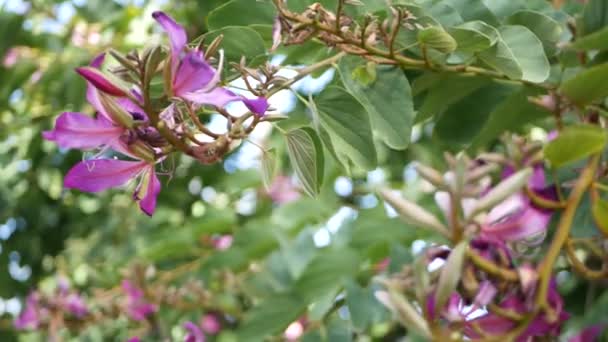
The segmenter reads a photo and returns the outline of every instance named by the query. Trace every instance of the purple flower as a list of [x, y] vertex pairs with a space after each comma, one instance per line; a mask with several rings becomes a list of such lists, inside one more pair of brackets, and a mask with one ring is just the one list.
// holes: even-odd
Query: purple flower
[[96, 119], [81, 113], [65, 112], [56, 120], [55, 127], [52, 131], [47, 131], [43, 132], [43, 136], [46, 140], [53, 141], [63, 148], [76, 148], [85, 150], [97, 148], [103, 146], [111, 146], [117, 144], [119, 139], [126, 130], [122, 127], [117, 126], [105, 117], [100, 114]]
[[602, 333], [605, 328], [606, 327], [600, 324], [590, 326], [583, 330], [578, 334], [570, 338], [567, 342], [586, 342], [599, 341], [598, 338]]
[[144, 213], [151, 216], [155, 210], [157, 197], [161, 188], [160, 182], [156, 175], [154, 162], [144, 161], [129, 161], [113, 159], [94, 159], [80, 162], [70, 169], [64, 179], [64, 187], [76, 189], [86, 192], [97, 192], [112, 188], [123, 186], [132, 179], [139, 178], [140, 182], [136, 188], [133, 196], [135, 200], [139, 202], [139, 206]]
[[[528, 341], [536, 337], [559, 336], [562, 324], [571, 316], [564, 309], [563, 300], [557, 290], [555, 282], [551, 281], [547, 300], [551, 314], [544, 312], [537, 314], [527, 328], [515, 341], [521, 342]], [[492, 335], [500, 335], [506, 333], [518, 324], [517, 323], [502, 316], [489, 312], [487, 314], [469, 321], [464, 330], [465, 334], [470, 338], [474, 339], [480, 337], [476, 330], [471, 325], [476, 324], [483, 332]], [[524, 314], [529, 312], [529, 306], [528, 299], [533, 298], [532, 296], [527, 297], [516, 294], [512, 294], [504, 298], [499, 305], [502, 309], [510, 310], [520, 314]]]
[[88, 309], [85, 302], [81, 296], [76, 293], [69, 293], [63, 300], [63, 306], [67, 311], [73, 315], [78, 318], [82, 318], [88, 314]]
[[25, 303], [25, 307], [18, 317], [15, 319], [14, 324], [15, 328], [20, 330], [31, 329], [37, 329], [41, 322], [41, 317], [44, 311], [40, 304], [40, 295], [36, 292], [31, 292], [28, 296]]
[[188, 322], [184, 323], [184, 327], [188, 332], [184, 340], [186, 342], [205, 342], [206, 339], [201, 327], [200, 327], [192, 322], [188, 321]]
[[123, 290], [127, 296], [126, 311], [127, 315], [132, 319], [136, 321], [142, 321], [146, 319], [146, 317], [156, 312], [158, 308], [154, 304], [146, 302], [143, 291], [139, 288], [135, 286], [128, 280], [123, 280], [122, 285]]
[[200, 326], [203, 332], [208, 333], [206, 334], [214, 335], [220, 332], [222, 327], [220, 320], [217, 314], [211, 313], [209, 313], [204, 315], [201, 319]]
[[[161, 25], [168, 35], [170, 42], [170, 57], [171, 87], [172, 95], [200, 105], [212, 105], [218, 107], [223, 107], [230, 102], [241, 101], [253, 112], [259, 115], [263, 115], [269, 107], [266, 98], [248, 99], [218, 85], [220, 80], [220, 72], [214, 69], [205, 59], [202, 51], [187, 49], [187, 35], [185, 29], [165, 13], [158, 11], [152, 14], [153, 18]], [[221, 56], [219, 69], [221, 72], [223, 61], [223, 56]]]
[[300, 198], [301, 196], [300, 192], [296, 188], [291, 179], [285, 176], [279, 175], [274, 180], [270, 186], [267, 193], [274, 203], [279, 204], [286, 204], [294, 201]]
[[126, 95], [125, 91], [110, 81], [106, 75], [104, 75], [102, 71], [94, 67], [81, 67], [76, 69], [77, 74], [78, 73], [97, 88], [101, 91], [110, 95], [117, 96], [121, 97]]

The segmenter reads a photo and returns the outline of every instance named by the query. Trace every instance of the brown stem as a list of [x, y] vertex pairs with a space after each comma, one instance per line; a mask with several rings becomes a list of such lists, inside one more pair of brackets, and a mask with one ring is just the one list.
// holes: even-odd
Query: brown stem
[[593, 181], [600, 159], [599, 153], [591, 157], [587, 165], [580, 175], [576, 184], [569, 197], [565, 208], [559, 221], [555, 235], [551, 244], [544, 258], [538, 267], [539, 277], [539, 283], [535, 302], [536, 310], [544, 309], [547, 305], [547, 297], [553, 266], [569, 235], [576, 210], [580, 203], [584, 194]]
[[503, 280], [511, 282], [515, 282], [519, 281], [519, 276], [517, 272], [503, 267], [499, 266], [483, 257], [476, 252], [470, 249], [468, 249], [466, 253], [467, 257], [478, 267], [487, 273], [491, 275], [499, 278]]

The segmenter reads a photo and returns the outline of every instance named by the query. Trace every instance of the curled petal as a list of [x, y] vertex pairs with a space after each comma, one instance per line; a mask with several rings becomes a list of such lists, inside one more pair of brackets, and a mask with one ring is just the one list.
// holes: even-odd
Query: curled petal
[[80, 162], [70, 169], [64, 179], [64, 186], [67, 188], [72, 188], [87, 192], [97, 192], [105, 190], [109, 188], [118, 187], [123, 185], [140, 174], [144, 169], [148, 167], [148, 163], [140, 161], [129, 161], [109, 159], [95, 159]]
[[245, 105], [252, 112], [259, 115], [259, 116], [263, 116], [267, 110], [269, 106], [267, 99], [263, 97], [259, 97], [255, 99], [248, 99], [243, 97], [242, 100]]
[[135, 194], [139, 201], [139, 205], [142, 211], [148, 215], [152, 216], [154, 212], [156, 207], [157, 197], [160, 192], [161, 188], [161, 184], [155, 172], [153, 164], [152, 166], [151, 164], [149, 170], [144, 177], [143, 182], [145, 185], [145, 194], [139, 191]]
[[43, 132], [43, 137], [47, 140], [56, 142], [60, 147], [65, 148], [92, 149], [108, 144], [120, 137], [126, 131], [121, 127], [114, 126], [113, 123], [103, 116], [93, 118], [81, 113], [65, 112], [57, 118], [54, 130]]
[[187, 43], [187, 34], [184, 28], [180, 25], [175, 22], [174, 19], [169, 16], [163, 12], [157, 11], [152, 13], [153, 18], [159, 23], [168, 35], [170, 41], [171, 47], [171, 52], [172, 72], [175, 73], [180, 58], [180, 54], [185, 47]]
[[110, 95], [117, 96], [124, 96], [126, 95], [125, 91], [118, 86], [114, 84], [99, 70], [95, 68], [87, 67], [76, 68], [76, 71], [94, 86], [99, 90], [104, 92]]
[[197, 51], [191, 51], [181, 60], [173, 81], [173, 92], [176, 96], [180, 96], [185, 93], [194, 92], [203, 88], [207, 88], [216, 75], [216, 71], [207, 63], [203, 57], [201, 52]]
[[494, 208], [488, 215], [489, 220], [499, 217], [499, 213], [503, 215], [500, 219], [492, 221], [482, 227], [482, 233], [490, 237], [511, 241], [516, 241], [532, 237], [545, 231], [551, 219], [551, 213], [534, 207], [526, 200], [522, 194], [515, 194], [500, 205]]

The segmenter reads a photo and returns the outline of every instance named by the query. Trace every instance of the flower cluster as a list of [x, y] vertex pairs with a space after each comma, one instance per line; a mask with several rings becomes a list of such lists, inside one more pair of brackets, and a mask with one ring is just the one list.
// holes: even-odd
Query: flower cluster
[[[132, 53], [125, 57], [116, 52], [111, 53], [122, 66], [112, 75], [102, 70], [105, 54], [97, 56], [90, 65], [76, 70], [87, 82], [87, 99], [96, 111], [95, 117], [80, 113], [66, 112], [59, 116], [54, 129], [43, 133], [44, 138], [54, 142], [61, 147], [85, 150], [100, 150], [96, 157], [77, 163], [67, 174], [64, 182], [65, 188], [72, 188], [87, 192], [96, 192], [125, 185], [132, 180], [139, 180], [132, 195], [142, 211], [149, 215], [154, 213], [161, 184], [156, 171], [158, 165], [173, 152], [178, 151], [185, 153], [204, 163], [212, 163], [220, 160], [228, 150], [234, 134], [221, 135], [210, 132], [200, 122], [197, 112], [207, 107], [229, 115], [224, 109], [227, 104], [237, 101], [243, 103], [257, 117], [263, 116], [268, 108], [268, 101], [263, 97], [252, 99], [236, 94], [221, 85], [221, 73], [224, 63], [222, 50], [220, 50], [217, 69], [210, 64], [211, 56], [197, 48], [189, 48], [186, 30], [163, 12], [154, 12], [153, 17], [168, 34], [170, 45], [168, 56], [164, 59], [161, 47], [148, 48], [141, 56]], [[158, 98], [151, 98], [150, 85], [154, 77], [165, 78], [165, 94]], [[211, 142], [202, 142], [196, 138], [196, 134], [206, 134], [215, 140]], [[198, 131], [194, 131], [185, 120], [185, 116], [189, 116]], [[111, 153], [120, 155], [129, 159], [112, 158]], [[242, 127], [237, 127], [234, 131], [242, 132]]]
[[89, 312], [87, 305], [81, 295], [70, 287], [68, 283], [61, 278], [53, 294], [48, 294], [38, 291], [32, 291], [28, 296], [25, 302], [25, 306], [21, 313], [14, 321], [15, 328], [22, 330], [34, 330], [48, 324], [52, 321], [57, 322], [63, 322], [67, 320], [80, 320], [85, 319]]

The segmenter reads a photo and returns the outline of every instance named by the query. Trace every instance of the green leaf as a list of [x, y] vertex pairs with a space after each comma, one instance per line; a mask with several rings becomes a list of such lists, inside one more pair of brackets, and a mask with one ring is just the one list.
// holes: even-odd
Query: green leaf
[[463, 22], [462, 18], [455, 8], [448, 4], [443, 0], [424, 0], [419, 2], [420, 6], [424, 9], [424, 12], [430, 16], [442, 25], [446, 27], [454, 26], [459, 24]]
[[446, 0], [447, 3], [457, 10], [461, 17], [466, 21], [471, 21], [478, 20], [486, 23], [493, 26], [497, 26], [499, 23], [496, 17], [481, 0]]
[[479, 54], [479, 58], [492, 67], [513, 79], [520, 79], [536, 83], [540, 83], [544, 81], [549, 77], [550, 69], [550, 65], [543, 49], [541, 41], [527, 27], [516, 25], [508, 25], [499, 28], [500, 38], [498, 42], [494, 47]]
[[326, 250], [318, 254], [310, 263], [296, 282], [293, 288], [298, 295], [308, 303], [320, 298], [337, 289], [346, 279], [355, 275], [359, 268], [360, 258], [356, 251], [346, 248], [338, 249]]
[[501, 19], [507, 17], [511, 15], [515, 12], [522, 9], [526, 9], [526, 2], [529, 2], [529, 0], [510, 0], [506, 1], [502, 0], [482, 0], [486, 7], [494, 14], [496, 18]]
[[606, 132], [601, 127], [589, 125], [579, 125], [577, 126], [569, 126], [562, 130], [557, 138], [547, 144], [544, 150], [544, 155], [555, 169], [602, 151], [606, 145], [608, 136]]
[[457, 43], [455, 39], [447, 32], [443, 28], [436, 26], [430, 26], [432, 27], [425, 28], [418, 31], [418, 41], [422, 46], [426, 46], [434, 49], [443, 53], [450, 53], [457, 49]]
[[358, 331], [364, 331], [370, 323], [371, 317], [368, 310], [374, 305], [375, 299], [369, 292], [350, 279], [345, 285], [346, 293], [346, 304], [348, 308], [353, 325]]
[[309, 127], [303, 127], [287, 132], [285, 135], [290, 161], [307, 194], [313, 197], [318, 194], [323, 181], [324, 163], [324, 157], [321, 143], [315, 131]]
[[599, 229], [603, 232], [605, 236], [608, 236], [608, 201], [601, 199], [597, 199], [593, 205], [592, 210], [592, 214], [594, 218], [595, 222]]
[[251, 0], [231, 0], [209, 12], [207, 19], [207, 23], [209, 30], [215, 30], [223, 28], [227, 26], [247, 26], [255, 24], [263, 24], [272, 25], [276, 11], [273, 5], [269, 2], [257, 2], [253, 6]]
[[495, 107], [513, 92], [519, 89], [517, 85], [493, 82], [479, 88], [466, 97], [450, 106], [448, 110], [443, 113], [438, 120], [434, 132], [440, 140], [450, 145], [450, 147], [455, 149], [471, 143], [475, 137], [479, 134]]
[[299, 317], [306, 307], [306, 303], [291, 293], [274, 295], [258, 305], [248, 312], [241, 327], [237, 331], [240, 340], [247, 341], [260, 341], [270, 335], [278, 333]]
[[488, 119], [475, 138], [472, 144], [472, 148], [481, 148], [494, 139], [500, 136], [504, 131], [515, 132], [522, 131], [525, 125], [534, 122], [551, 114], [551, 113], [529, 102], [527, 97], [540, 95], [541, 91], [529, 87], [525, 87], [509, 96], [501, 103], [491, 111]]
[[422, 92], [422, 82], [424, 87], [429, 89], [416, 118], [416, 122], [420, 122], [425, 120], [432, 116], [441, 114], [451, 106], [469, 95], [475, 91], [491, 83], [488, 79], [483, 77], [455, 75], [447, 74], [434, 74], [429, 73], [415, 80], [413, 88], [415, 92]]
[[401, 69], [388, 66], [378, 66], [376, 73], [376, 81], [368, 85], [363, 84], [354, 79], [352, 74], [360, 60], [356, 57], [346, 57], [341, 59], [338, 68], [342, 81], [349, 92], [360, 101], [365, 108], [369, 116], [374, 134], [391, 148], [398, 149], [404, 149], [408, 146], [414, 117], [414, 110], [410, 87], [407, 79]]
[[604, 50], [608, 49], [608, 26], [597, 31], [585, 36], [576, 39], [574, 43], [571, 44], [567, 47], [577, 50], [581, 50], [585, 51], [590, 50]]
[[587, 35], [597, 31], [603, 28], [608, 25], [608, 0], [589, 0], [583, 12], [582, 23], [580, 30], [580, 34]]
[[449, 32], [456, 41], [457, 43], [457, 50], [465, 52], [478, 52], [489, 48], [497, 42], [499, 36], [498, 31], [494, 28], [481, 21], [472, 21], [449, 29]]
[[277, 154], [275, 149], [269, 149], [271, 150], [264, 151], [262, 155], [261, 166], [262, 176], [262, 180], [264, 185], [266, 189], [269, 189], [276, 174], [277, 158]]
[[562, 31], [560, 24], [555, 20], [548, 16], [538, 12], [526, 10], [516, 12], [507, 18], [506, 23], [510, 25], [519, 25], [527, 27], [532, 32], [540, 39], [547, 54], [553, 55], [556, 51], [556, 45], [560, 38]]
[[608, 62], [588, 69], [582, 72], [562, 83], [560, 90], [566, 96], [573, 102], [578, 105], [585, 105], [608, 96], [608, 87], [606, 87], [606, 81], [608, 78]]
[[318, 116], [321, 126], [328, 134], [333, 152], [349, 173], [353, 165], [359, 169], [366, 170], [375, 169], [377, 162], [376, 151], [374, 145], [370, 120], [366, 110], [358, 100], [341, 87], [330, 86], [317, 97], [313, 110]]
[[222, 48], [224, 49], [226, 58], [230, 61], [239, 62], [242, 56], [253, 57], [264, 55], [266, 52], [264, 41], [258, 32], [250, 28], [242, 26], [230, 26], [206, 33], [202, 37], [206, 42], [210, 42], [218, 36], [223, 34]]

